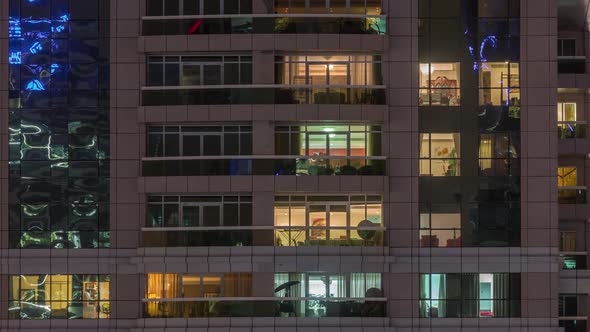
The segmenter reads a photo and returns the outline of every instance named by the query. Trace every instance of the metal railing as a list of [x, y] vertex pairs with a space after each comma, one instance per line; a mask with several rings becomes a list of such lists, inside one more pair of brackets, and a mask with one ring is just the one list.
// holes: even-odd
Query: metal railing
[[273, 84], [253, 85], [183, 86], [150, 86], [142, 87], [142, 106], [188, 105], [213, 105], [236, 104], [367, 104], [384, 105], [386, 87], [382, 85], [291, 85]]
[[385, 317], [387, 298], [342, 298], [298, 297], [220, 297], [218, 298], [186, 298], [164, 299], [143, 299], [144, 318], [166, 318], [183, 317], [190, 318], [217, 317], [312, 317], [316, 318], [325, 317]]
[[204, 176], [227, 175], [353, 175], [385, 175], [386, 156], [368, 156], [364, 157], [354, 156], [230, 156], [183, 156], [181, 157], [152, 157], [142, 158], [142, 175], [146, 177], [153, 176]]
[[191, 15], [169, 16], [142, 16], [142, 35], [146, 36], [161, 35], [224, 34], [273, 34], [290, 33], [297, 34], [312, 33], [335, 34], [364, 34], [385, 35], [387, 17], [383, 15], [370, 16], [366, 15], [344, 14], [238, 14], [234, 15]]
[[587, 201], [587, 188], [583, 186], [562, 186], [558, 188], [558, 202], [561, 204], [585, 204]]
[[586, 138], [586, 121], [565, 121], [561, 122], [558, 122], [558, 135], [559, 139], [563, 139]]

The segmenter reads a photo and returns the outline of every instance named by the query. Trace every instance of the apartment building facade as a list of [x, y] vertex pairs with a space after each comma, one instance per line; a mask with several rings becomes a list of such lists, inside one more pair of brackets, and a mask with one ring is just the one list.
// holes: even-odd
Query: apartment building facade
[[0, 177], [0, 330], [5, 331], [383, 331], [585, 331], [585, 170], [585, 57], [570, 50], [585, 51], [587, 26], [565, 25], [566, 13], [577, 23], [584, 8], [551, 0], [9, 0], [0, 3], [1, 168]]

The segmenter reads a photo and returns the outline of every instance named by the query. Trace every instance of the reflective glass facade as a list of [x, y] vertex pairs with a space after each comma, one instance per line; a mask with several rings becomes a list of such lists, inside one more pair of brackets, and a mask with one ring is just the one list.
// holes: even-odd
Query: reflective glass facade
[[9, 93], [9, 184], [10, 248], [95, 248], [109, 246], [109, 51], [109, 7], [106, 1], [37, 0], [33, 1], [10, 0], [9, 43], [10, 62]]
[[418, 98], [420, 140], [420, 185], [419, 198], [421, 206], [420, 246], [485, 247], [519, 246], [520, 238], [520, 1], [419, 0], [419, 68], [420, 86]]
[[45, 274], [43, 275], [22, 275], [9, 277], [9, 318], [14, 319], [104, 319], [109, 318], [111, 312], [110, 301], [110, 275], [83, 274], [75, 274], [51, 275]]

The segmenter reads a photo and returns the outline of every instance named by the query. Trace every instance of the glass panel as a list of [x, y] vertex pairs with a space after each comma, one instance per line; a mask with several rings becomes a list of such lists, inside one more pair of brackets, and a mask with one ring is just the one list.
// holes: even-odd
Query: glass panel
[[348, 135], [344, 134], [329, 134], [330, 148], [329, 155], [334, 156], [348, 156]]
[[215, 205], [217, 206], [202, 206], [203, 216], [203, 226], [210, 227], [222, 226], [221, 225], [221, 210], [220, 206]]
[[208, 135], [203, 137], [203, 155], [208, 156], [213, 156], [222, 155], [221, 146], [221, 136], [219, 135]]
[[346, 2], [348, 1], [344, 0], [329, 0], [329, 4], [330, 6], [329, 10], [330, 14], [343, 14], [347, 13]]
[[[345, 85], [349, 84], [349, 69], [348, 64], [328, 64], [329, 74], [329, 84], [334, 85]], [[311, 64], [310, 66], [310, 74], [311, 72]], [[364, 71], [363, 74], [364, 77]]]
[[328, 145], [327, 134], [308, 134], [309, 147], [307, 155], [312, 156], [324, 156], [328, 155], [328, 148], [327, 150]]
[[[347, 211], [346, 206], [342, 205], [331, 205], [330, 208], [330, 216], [329, 214], [330, 220], [330, 227], [347, 227]], [[333, 240], [346, 240], [347, 238], [346, 233], [346, 229], [338, 231], [330, 230], [330, 238]]]
[[[314, 85], [328, 85], [328, 65], [324, 64], [309, 64], [308, 67], [309, 74], [308, 75], [308, 80], [307, 84]], [[295, 84], [301, 84], [300, 82]]]
[[[305, 206], [301, 205], [292, 205], [290, 208], [290, 220], [291, 226], [305, 226], [306, 224], [306, 210]], [[325, 212], [324, 214], [324, 219], [325, 217]]]
[[182, 149], [183, 149], [182, 155], [185, 156], [200, 156], [201, 154], [201, 136], [195, 135], [183, 135], [182, 137], [183, 141], [183, 145]]
[[325, 14], [327, 13], [327, 9], [326, 7], [327, 1], [323, 0], [317, 0], [315, 1], [310, 1], [309, 6], [309, 13], [316, 14]]
[[577, 168], [575, 167], [558, 167], [558, 185], [559, 187], [566, 186], [577, 186]]
[[182, 85], [188, 86], [192, 86], [201, 85], [200, 65], [183, 65], [183, 70]]
[[184, 206], [183, 209], [183, 225], [181, 226], [188, 227], [195, 227], [199, 226], [200, 211], [199, 206]]
[[382, 3], [381, 5], [382, 0], [366, 0], [367, 14], [368, 15], [381, 15], [382, 13]]
[[289, 226], [289, 206], [287, 205], [282, 206], [276, 205], [275, 204], [274, 211], [274, 225], [277, 226]]
[[326, 212], [326, 206], [320, 205], [311, 205], [309, 208], [309, 226], [315, 229], [310, 229], [309, 234], [309, 240], [325, 240], [326, 238], [327, 217]]
[[221, 14], [220, 5], [221, 1], [211, 0], [204, 0], [203, 3], [203, 7], [204, 15], [216, 15]]
[[188, 298], [195, 298], [202, 297], [201, 286], [201, 280], [200, 276], [186, 275], [182, 275], [182, 293], [183, 297]]
[[219, 276], [205, 276], [202, 278], [203, 284], [203, 297], [208, 298], [213, 298], [222, 296], [221, 289], [221, 277]]
[[203, 84], [206, 85], [220, 85], [222, 82], [221, 65], [203, 65]]

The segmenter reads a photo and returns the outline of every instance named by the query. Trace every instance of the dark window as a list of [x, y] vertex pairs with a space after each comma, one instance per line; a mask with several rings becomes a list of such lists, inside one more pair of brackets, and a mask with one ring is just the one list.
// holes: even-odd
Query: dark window
[[574, 39], [559, 39], [558, 42], [558, 56], [576, 56], [576, 40]]

